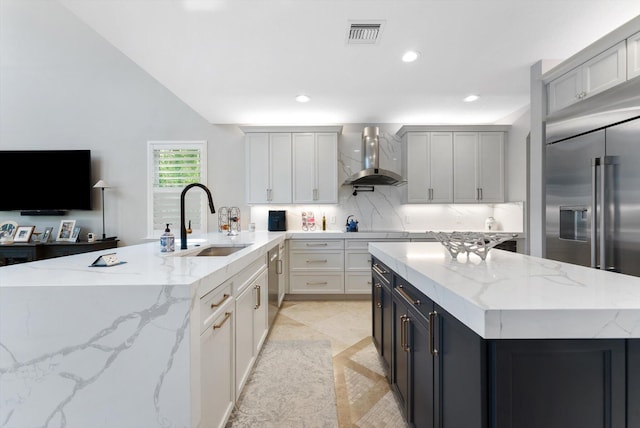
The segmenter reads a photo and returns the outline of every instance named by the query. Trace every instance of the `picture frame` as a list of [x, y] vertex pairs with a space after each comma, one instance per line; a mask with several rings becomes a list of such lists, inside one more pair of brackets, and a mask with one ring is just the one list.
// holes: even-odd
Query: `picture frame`
[[5, 236], [12, 239], [15, 234], [18, 224], [14, 221], [5, 221], [1, 223], [0, 224], [0, 237]]
[[51, 237], [53, 231], [53, 227], [46, 227], [40, 238], [40, 243], [47, 243]]
[[70, 242], [77, 242], [80, 232], [81, 228], [79, 226], [75, 226], [69, 239]]
[[59, 229], [56, 237], [56, 241], [70, 241], [75, 227], [76, 220], [62, 220], [60, 223]]
[[13, 238], [14, 242], [21, 242], [26, 243], [30, 242], [31, 237], [35, 228], [35, 226], [18, 226], [16, 230]]

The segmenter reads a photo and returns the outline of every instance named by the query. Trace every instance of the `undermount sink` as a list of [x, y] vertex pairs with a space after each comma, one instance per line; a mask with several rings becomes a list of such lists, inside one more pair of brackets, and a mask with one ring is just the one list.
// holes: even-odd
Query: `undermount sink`
[[248, 244], [244, 245], [220, 246], [214, 246], [208, 247], [202, 250], [195, 255], [197, 256], [227, 256], [243, 249], [250, 245]]

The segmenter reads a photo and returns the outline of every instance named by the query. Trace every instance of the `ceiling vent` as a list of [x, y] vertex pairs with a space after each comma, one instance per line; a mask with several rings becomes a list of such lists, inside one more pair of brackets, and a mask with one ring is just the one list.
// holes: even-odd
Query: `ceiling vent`
[[380, 21], [360, 21], [356, 22], [351, 22], [348, 28], [347, 35], [347, 44], [376, 44], [378, 41], [382, 32], [384, 22]]

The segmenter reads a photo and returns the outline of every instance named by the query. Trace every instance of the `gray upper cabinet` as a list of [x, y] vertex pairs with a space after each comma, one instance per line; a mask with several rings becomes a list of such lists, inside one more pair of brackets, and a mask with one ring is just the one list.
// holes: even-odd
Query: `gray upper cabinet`
[[462, 125], [452, 126], [441, 125], [437, 126], [404, 126], [396, 133], [403, 138], [403, 165], [407, 181], [405, 196], [405, 203], [432, 203], [436, 204], [457, 203], [499, 203], [505, 201], [505, 141], [509, 127], [496, 125]]
[[453, 132], [412, 132], [406, 134], [407, 168], [407, 203], [453, 203]]
[[627, 79], [631, 79], [640, 76], [640, 31], [627, 39]]
[[292, 156], [291, 133], [262, 133], [247, 133], [245, 138], [246, 146], [246, 197], [247, 203], [263, 204], [276, 203], [292, 203], [292, 181], [291, 162]]
[[248, 204], [332, 203], [338, 203], [338, 164], [337, 153], [338, 135], [342, 130], [342, 126], [318, 126], [314, 127], [294, 126], [244, 126], [240, 128], [245, 132], [246, 156], [246, 188], [245, 199]]
[[315, 133], [294, 133], [292, 138], [293, 144], [293, 203], [338, 203], [338, 184], [337, 133], [333, 132]]
[[489, 203], [504, 202], [504, 132], [455, 132], [454, 137], [454, 202], [461, 203]]
[[562, 75], [550, 81], [547, 86], [548, 98], [548, 113], [550, 114], [576, 103], [615, 86], [627, 80], [627, 54], [626, 41], [623, 40], [608, 49]]

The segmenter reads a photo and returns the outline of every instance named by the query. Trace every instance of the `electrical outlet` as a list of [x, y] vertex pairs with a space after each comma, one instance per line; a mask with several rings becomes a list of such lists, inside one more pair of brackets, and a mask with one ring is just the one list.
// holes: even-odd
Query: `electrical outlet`
[[331, 216], [330, 219], [330, 224], [335, 224], [336, 222], [336, 218], [335, 216]]

